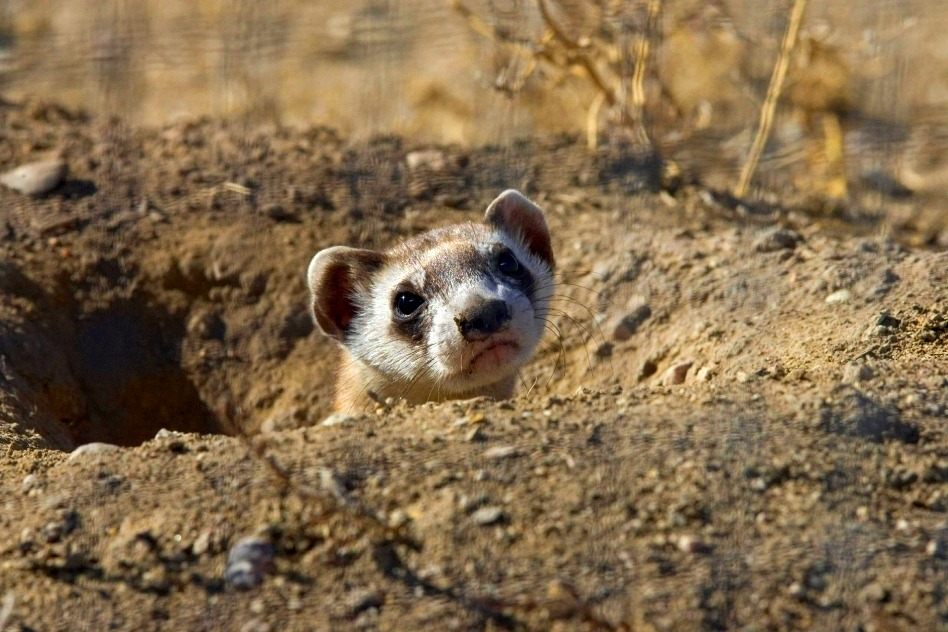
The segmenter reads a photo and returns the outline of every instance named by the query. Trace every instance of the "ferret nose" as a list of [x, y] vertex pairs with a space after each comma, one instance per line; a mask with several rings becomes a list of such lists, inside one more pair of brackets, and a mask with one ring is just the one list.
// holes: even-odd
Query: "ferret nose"
[[480, 303], [454, 319], [462, 336], [468, 340], [476, 339], [500, 331], [510, 319], [510, 315], [506, 302], [500, 299], [494, 299]]

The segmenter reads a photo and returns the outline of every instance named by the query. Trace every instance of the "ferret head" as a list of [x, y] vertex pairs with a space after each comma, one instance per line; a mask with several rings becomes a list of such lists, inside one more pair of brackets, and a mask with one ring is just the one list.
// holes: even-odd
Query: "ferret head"
[[554, 259], [548, 228], [541, 209], [519, 193], [508, 189], [488, 207], [483, 224], [462, 224], [423, 233], [385, 252], [340, 247], [329, 248], [318, 253], [309, 265], [308, 278], [315, 321], [322, 331], [342, 342], [354, 360], [370, 366], [395, 388], [391, 390], [414, 401], [476, 395], [478, 389], [511, 377], [532, 355], [543, 332], [553, 280]]

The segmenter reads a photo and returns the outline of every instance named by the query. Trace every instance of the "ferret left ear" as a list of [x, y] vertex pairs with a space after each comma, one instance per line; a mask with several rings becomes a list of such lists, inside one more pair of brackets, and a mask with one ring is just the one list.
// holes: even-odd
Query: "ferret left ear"
[[500, 194], [490, 205], [486, 211], [485, 222], [504, 231], [513, 236], [521, 238], [529, 250], [554, 269], [555, 261], [549, 231], [542, 210], [518, 191], [510, 189]]
[[322, 332], [343, 342], [364, 302], [364, 296], [368, 293], [372, 275], [383, 263], [384, 255], [375, 251], [337, 246], [322, 250], [314, 256], [308, 268], [307, 280], [311, 295], [311, 307], [314, 320]]

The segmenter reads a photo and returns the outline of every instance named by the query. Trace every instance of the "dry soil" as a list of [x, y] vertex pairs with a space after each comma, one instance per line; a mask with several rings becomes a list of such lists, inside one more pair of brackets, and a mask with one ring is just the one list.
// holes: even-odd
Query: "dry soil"
[[[663, 191], [649, 154], [618, 146], [591, 155], [575, 137], [537, 138], [484, 148], [422, 147], [392, 136], [354, 145], [328, 129], [253, 128], [207, 120], [142, 130], [36, 102], [0, 108], [0, 164], [7, 168], [59, 151], [71, 170], [61, 187], [37, 199], [0, 191], [0, 630], [450, 630], [948, 630], [948, 254], [904, 245], [922, 243], [907, 211], [870, 215], [845, 207], [817, 213], [790, 204], [749, 208], [694, 183]], [[308, 260], [320, 248], [336, 244], [382, 246], [423, 229], [479, 217], [489, 200], [505, 187], [520, 187], [545, 208], [553, 231], [561, 282], [548, 340], [525, 372], [520, 396], [509, 402], [475, 400], [411, 408], [399, 403], [328, 418], [336, 351], [311, 325], [303, 276]], [[944, 235], [944, 216], [928, 212], [926, 230]]]

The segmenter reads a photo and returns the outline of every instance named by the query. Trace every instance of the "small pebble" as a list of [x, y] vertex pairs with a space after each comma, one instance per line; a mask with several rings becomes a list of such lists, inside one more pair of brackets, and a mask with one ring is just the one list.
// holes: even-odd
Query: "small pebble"
[[759, 252], [774, 252], [785, 249], [790, 250], [794, 249], [802, 240], [801, 236], [797, 233], [791, 230], [785, 228], [776, 227], [767, 230], [761, 233], [754, 243], [754, 248]]
[[327, 416], [321, 423], [322, 426], [330, 427], [340, 425], [345, 425], [352, 424], [358, 420], [354, 417], [345, 413], [335, 412]]
[[380, 608], [384, 602], [384, 596], [380, 591], [372, 589], [357, 589], [350, 593], [345, 600], [347, 610], [350, 616], [354, 616], [372, 608]]
[[488, 526], [503, 521], [505, 518], [505, 514], [501, 508], [494, 506], [485, 506], [475, 511], [471, 516], [472, 520], [477, 524], [483, 526]]
[[52, 190], [61, 183], [67, 172], [66, 163], [60, 159], [51, 159], [24, 164], [0, 175], [0, 184], [26, 195], [35, 196], [42, 195]]
[[119, 446], [112, 444], [100, 442], [93, 442], [79, 446], [71, 452], [67, 460], [71, 461], [90, 456], [100, 456], [112, 453], [119, 450]]
[[64, 528], [62, 523], [54, 521], [51, 521], [44, 526], [43, 532], [43, 536], [47, 543], [53, 543], [57, 542], [61, 539], [64, 532]]
[[697, 381], [702, 382], [706, 382], [710, 381], [713, 376], [713, 371], [710, 367], [706, 366], [700, 368], [697, 373], [696, 376]]
[[948, 559], [948, 541], [937, 539], [932, 539], [927, 543], [925, 551], [927, 555], [941, 560]]
[[211, 533], [209, 530], [205, 530], [197, 537], [191, 547], [192, 554], [199, 557], [205, 553], [210, 549], [211, 537]]
[[265, 576], [274, 569], [275, 550], [271, 542], [261, 538], [254, 536], [242, 538], [229, 550], [224, 576], [225, 581], [236, 588], [246, 590], [253, 588], [261, 584]]
[[272, 628], [269, 623], [259, 618], [255, 618], [248, 621], [240, 627], [240, 632], [272, 632]]
[[36, 474], [28, 474], [23, 480], [21, 486], [22, 491], [26, 493], [39, 486], [39, 479]]
[[641, 303], [633, 308], [630, 312], [621, 317], [615, 325], [612, 331], [612, 338], [617, 341], [624, 341], [629, 339], [637, 330], [652, 314], [652, 310], [648, 304]]
[[678, 385], [684, 383], [688, 371], [693, 364], [690, 360], [673, 365], [666, 370], [662, 377], [662, 384], [666, 386]]
[[484, 456], [489, 459], [498, 460], [519, 456], [519, 453], [514, 446], [495, 446], [490, 448], [489, 448], [484, 452]]
[[683, 535], [678, 538], [677, 547], [680, 551], [693, 554], [706, 552], [710, 548], [700, 539], [690, 535]]
[[486, 435], [479, 426], [474, 428], [474, 429], [469, 431], [465, 436], [465, 440], [469, 442], [482, 442], [486, 440]]
[[892, 316], [887, 312], [882, 312], [878, 317], [875, 324], [878, 326], [893, 329], [897, 329], [901, 324], [901, 320]]
[[875, 582], [866, 586], [861, 592], [861, 596], [865, 602], [871, 602], [880, 603], [886, 601], [889, 596], [888, 590], [880, 584]]
[[839, 290], [828, 295], [825, 299], [825, 303], [830, 304], [840, 303], [849, 301], [852, 297], [852, 293], [848, 290], [844, 289], [843, 290]]

